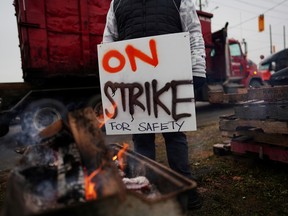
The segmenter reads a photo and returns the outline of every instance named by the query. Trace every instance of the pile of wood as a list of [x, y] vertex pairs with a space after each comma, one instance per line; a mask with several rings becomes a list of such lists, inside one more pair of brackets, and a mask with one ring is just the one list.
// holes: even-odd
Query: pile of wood
[[240, 96], [234, 95], [227, 96], [227, 101], [232, 101], [236, 102], [238, 96], [238, 100], [234, 107], [234, 114], [229, 116], [221, 116], [220, 118], [219, 127], [222, 135], [230, 138], [229, 149], [233, 152], [242, 154], [251, 153], [258, 154], [260, 158], [267, 158], [271, 160], [288, 163], [288, 86], [279, 86], [275, 87], [269, 87], [249, 90], [249, 92]]
[[[126, 194], [124, 185], [116, 167], [112, 159], [113, 154], [105, 142], [95, 114], [92, 108], [84, 108], [86, 109], [77, 110], [68, 114], [68, 121], [60, 120], [40, 132], [39, 136], [36, 140], [40, 141], [34, 145], [29, 145], [21, 158], [13, 170], [11, 171], [8, 183], [5, 203], [2, 215], [8, 216], [47, 215], [54, 211], [69, 208], [93, 201], [100, 200], [109, 197], [114, 197], [121, 203]], [[102, 215], [97, 211], [94, 210], [96, 215]], [[89, 215], [82, 212], [82, 215]]]
[[60, 120], [41, 131], [35, 139], [35, 144], [28, 146], [23, 155], [9, 175], [4, 206], [0, 212], [0, 216], [60, 216], [64, 215], [83, 216], [105, 216], [109, 215], [120, 216], [144, 215], [155, 216], [161, 215], [170, 216], [185, 216], [187, 210], [188, 192], [197, 186], [196, 182], [183, 176], [168, 168], [154, 161], [128, 149], [128, 145], [112, 144], [106, 143], [95, 113], [92, 108], [86, 108], [68, 113], [67, 119]]

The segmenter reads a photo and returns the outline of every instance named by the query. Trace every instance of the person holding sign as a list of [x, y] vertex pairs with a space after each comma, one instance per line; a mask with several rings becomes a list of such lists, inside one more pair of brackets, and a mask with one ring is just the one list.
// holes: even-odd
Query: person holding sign
[[[194, 91], [202, 87], [206, 80], [205, 49], [204, 42], [199, 19], [196, 12], [195, 6], [192, 0], [135, 0], [131, 1], [125, 0], [112, 0], [107, 16], [107, 20], [103, 37], [103, 43], [107, 43], [144, 37], [183, 32], [189, 32], [191, 55], [193, 79]], [[169, 132], [167, 133], [162, 133], [165, 140], [168, 161], [170, 168], [183, 175], [189, 178], [194, 178], [190, 170], [188, 152], [188, 143], [185, 133], [181, 132]], [[155, 160], [155, 134], [152, 133], [146, 134], [133, 134], [134, 147], [135, 151], [145, 156]], [[201, 207], [202, 203], [196, 190], [192, 190], [189, 195], [188, 205], [188, 209], [193, 209]]]

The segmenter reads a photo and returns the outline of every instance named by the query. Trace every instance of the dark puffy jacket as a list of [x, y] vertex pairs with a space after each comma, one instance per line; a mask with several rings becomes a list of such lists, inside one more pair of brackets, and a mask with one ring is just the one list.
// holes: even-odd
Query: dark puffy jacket
[[179, 9], [181, 0], [114, 0], [114, 10], [117, 22], [117, 26], [119, 35], [119, 40], [138, 38], [147, 36], [151, 36], [165, 34], [182, 32], [181, 19], [180, 21]]

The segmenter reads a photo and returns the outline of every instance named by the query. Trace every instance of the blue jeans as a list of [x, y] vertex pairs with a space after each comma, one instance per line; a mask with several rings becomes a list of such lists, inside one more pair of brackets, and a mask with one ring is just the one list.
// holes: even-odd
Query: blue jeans
[[[189, 164], [188, 153], [188, 145], [187, 141], [186, 136], [183, 132], [171, 132], [169, 133], [162, 133], [165, 140], [166, 149], [168, 161], [170, 168], [179, 173], [189, 178], [192, 177]], [[133, 134], [132, 138], [134, 143], [134, 148], [135, 152], [143, 155], [153, 160], [157, 159], [156, 158], [155, 145], [155, 134]]]

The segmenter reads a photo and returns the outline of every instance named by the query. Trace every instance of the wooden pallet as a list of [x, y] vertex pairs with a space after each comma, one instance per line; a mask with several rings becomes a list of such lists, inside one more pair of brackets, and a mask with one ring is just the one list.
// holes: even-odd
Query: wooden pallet
[[252, 100], [277, 101], [288, 100], [288, 86], [277, 86], [273, 87], [266, 87], [258, 88], [246, 89], [246, 90], [239, 93], [231, 94], [225, 94], [224, 92], [218, 91], [214, 91], [216, 92], [210, 91], [209, 94], [209, 100], [213, 103], [229, 103], [236, 104], [241, 102], [254, 101]]
[[288, 134], [288, 126], [287, 121], [281, 121], [268, 119], [264, 120], [253, 120], [255, 119], [250, 120], [237, 118], [234, 114], [229, 116], [222, 116], [220, 117], [219, 128], [221, 131], [236, 132], [240, 130], [250, 130], [255, 129], [253, 130], [263, 131], [263, 133], [272, 134]]
[[287, 121], [288, 119], [288, 100], [282, 101], [269, 102], [261, 100], [263, 101], [261, 101], [245, 102], [234, 106], [235, 116], [238, 118], [244, 119], [265, 120], [269, 120], [274, 119], [272, 120]]
[[231, 142], [231, 148], [230, 146], [231, 151], [235, 153], [242, 154], [252, 153], [256, 154], [262, 159], [267, 159], [284, 163], [288, 163], [288, 149], [263, 143], [255, 142], [248, 139], [248, 140], [244, 141], [242, 137], [241, 139], [233, 139]]
[[229, 137], [231, 140], [229, 145], [231, 152], [242, 154], [245, 154], [249, 152], [258, 154], [260, 158], [268, 158], [271, 160], [288, 163], [288, 86], [281, 86], [277, 87], [272, 87], [248, 90], [248, 92], [243, 94], [228, 95], [223, 101], [231, 102], [235, 102], [234, 111], [234, 115], [222, 116], [220, 117], [219, 128], [223, 136]]

